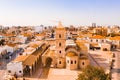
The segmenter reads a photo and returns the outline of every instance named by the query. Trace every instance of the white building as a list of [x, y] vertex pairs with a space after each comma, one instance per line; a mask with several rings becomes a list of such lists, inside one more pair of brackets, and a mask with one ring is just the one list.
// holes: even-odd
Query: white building
[[34, 28], [35, 32], [41, 32], [43, 30], [43, 26], [35, 26]]
[[89, 42], [98, 43], [102, 43], [106, 42], [106, 38], [104, 36], [96, 35], [94, 36], [93, 36], [89, 38]]
[[107, 43], [101, 43], [100, 46], [102, 51], [110, 51], [111, 49], [111, 45]]
[[22, 76], [23, 74], [23, 69], [22, 62], [11, 62], [7, 64], [7, 70], [10, 75], [14, 75], [15, 74], [19, 76]]

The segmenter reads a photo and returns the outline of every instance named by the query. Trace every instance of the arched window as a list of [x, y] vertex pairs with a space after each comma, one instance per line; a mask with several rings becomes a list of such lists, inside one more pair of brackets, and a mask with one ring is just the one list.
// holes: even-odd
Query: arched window
[[19, 71], [19, 73], [22, 73], [22, 71]]
[[61, 34], [59, 34], [59, 38], [61, 38]]
[[8, 73], [11, 73], [11, 70], [8, 70]]
[[59, 43], [59, 47], [61, 47], [61, 43]]
[[73, 61], [71, 59], [71, 64], [73, 64]]
[[104, 40], [101, 41], [104, 42]]
[[93, 41], [91, 38], [91, 43]]
[[74, 62], [76, 65], [76, 60]]
[[61, 51], [58, 52], [61, 53]]
[[98, 40], [95, 41], [98, 42]]
[[84, 65], [84, 62], [82, 62], [82, 65]]
[[69, 60], [67, 60], [67, 63], [69, 63]]
[[61, 64], [61, 61], [59, 61], [59, 64]]

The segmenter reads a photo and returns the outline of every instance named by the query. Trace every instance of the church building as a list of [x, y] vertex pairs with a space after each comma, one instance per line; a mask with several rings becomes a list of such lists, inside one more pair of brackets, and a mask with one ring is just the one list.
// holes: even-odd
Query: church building
[[[42, 62], [45, 68], [48, 64], [50, 67], [57, 68], [64, 68], [72, 70], [80, 69], [85, 67], [86, 66], [90, 64], [89, 59], [87, 53], [87, 51], [83, 53], [81, 50], [81, 48], [77, 42], [76, 44], [76, 41], [72, 39], [67, 39], [67, 34], [65, 26], [64, 28], [61, 22], [59, 22], [59, 23], [55, 30], [55, 37], [53, 38], [55, 39], [48, 40], [46, 42], [51, 45], [49, 49], [42, 55]], [[52, 40], [52, 44], [51, 41], [51, 40]]]

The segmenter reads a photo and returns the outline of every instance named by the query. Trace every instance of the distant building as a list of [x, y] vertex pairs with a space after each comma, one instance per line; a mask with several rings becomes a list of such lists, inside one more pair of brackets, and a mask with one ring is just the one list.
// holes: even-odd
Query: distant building
[[94, 27], [93, 32], [95, 35], [99, 35], [106, 36], [108, 34], [107, 30], [108, 32], [107, 28], [95, 28]]
[[43, 30], [44, 26], [42, 25], [38, 26], [34, 26], [34, 31], [39, 33], [40, 32]]
[[92, 27], [96, 27], [96, 23], [92, 23]]

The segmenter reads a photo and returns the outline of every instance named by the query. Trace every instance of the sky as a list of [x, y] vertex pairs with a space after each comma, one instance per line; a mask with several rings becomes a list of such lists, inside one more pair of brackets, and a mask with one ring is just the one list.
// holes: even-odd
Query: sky
[[50, 25], [54, 25], [58, 24], [58, 21], [61, 21], [65, 26], [72, 25], [79, 26], [83, 25], [84, 26], [88, 25], [88, 26], [92, 24], [92, 23], [96, 23], [98, 25], [108, 26], [111, 25], [120, 25], [120, 0], [0, 0], [0, 25], [7, 26], [29, 26], [27, 25], [36, 26], [41, 25], [41, 24], [46, 26]]

